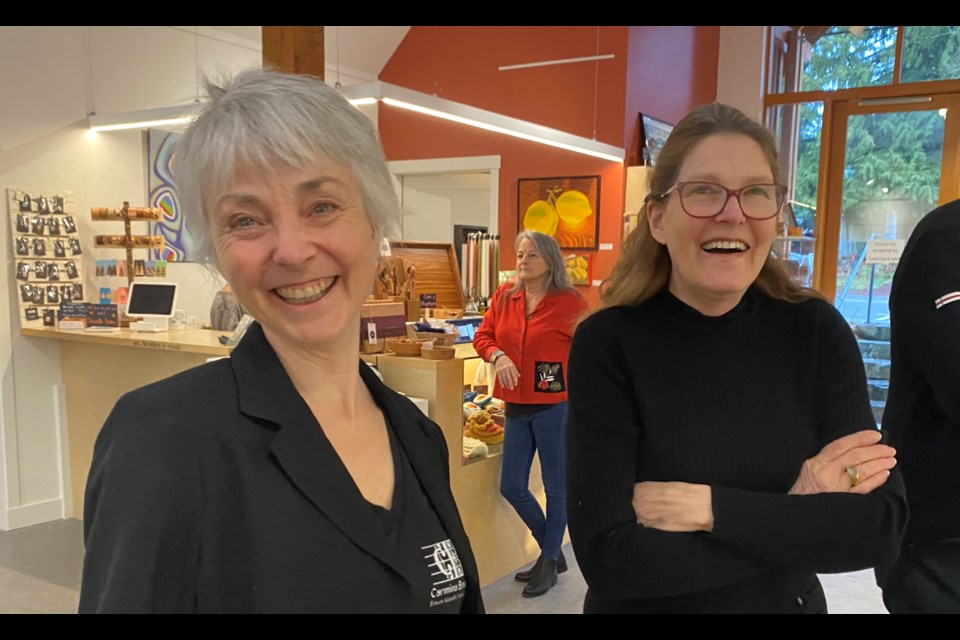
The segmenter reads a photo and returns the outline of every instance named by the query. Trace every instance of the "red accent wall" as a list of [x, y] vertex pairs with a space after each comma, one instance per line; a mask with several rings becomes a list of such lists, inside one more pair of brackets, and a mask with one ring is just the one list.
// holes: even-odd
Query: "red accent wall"
[[[627, 61], [627, 27], [600, 27], [573, 27], [421, 27], [413, 26], [379, 76], [380, 80], [497, 113], [533, 122], [620, 147], [623, 136], [624, 79]], [[499, 66], [597, 55], [596, 53], [616, 55], [613, 60], [567, 64], [499, 72]]]
[[[715, 99], [720, 27], [600, 27], [587, 27], [414, 27], [409, 32], [380, 75], [380, 80], [461, 103], [529, 121], [617, 146], [627, 145], [636, 133], [635, 123], [640, 104], [661, 119], [675, 121], [695, 105]], [[388, 160], [405, 160], [492, 155], [501, 155], [499, 222], [501, 241], [501, 269], [513, 269], [512, 248], [518, 226], [517, 183], [518, 178], [601, 175], [599, 243], [612, 243], [615, 251], [594, 251], [593, 279], [603, 279], [609, 274], [619, 254], [624, 189], [622, 165], [401, 110], [381, 104], [379, 108], [379, 129]], [[511, 71], [498, 71], [502, 65], [596, 55], [614, 53], [614, 60], [570, 64]], [[579, 288], [592, 305], [598, 301], [596, 286]]]
[[692, 109], [716, 101], [720, 34], [719, 26], [629, 26], [629, 37], [624, 129], [625, 137], [622, 143], [628, 151], [629, 164], [635, 164], [639, 113], [647, 113], [657, 119], [675, 124]]

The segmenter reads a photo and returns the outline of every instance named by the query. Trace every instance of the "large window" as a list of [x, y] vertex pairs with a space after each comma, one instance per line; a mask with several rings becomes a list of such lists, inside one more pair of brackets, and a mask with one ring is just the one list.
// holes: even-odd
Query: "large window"
[[960, 26], [805, 26], [801, 27], [771, 27], [770, 76], [767, 89], [769, 94], [828, 91], [944, 80], [960, 79]]
[[901, 82], [919, 82], [960, 78], [960, 26], [909, 26], [904, 28], [903, 49], [901, 75]]
[[802, 27], [800, 44], [810, 49], [809, 55], [805, 55], [800, 91], [823, 91], [890, 84], [893, 80], [897, 27], [829, 27], [830, 31], [807, 33], [806, 29], [821, 30], [825, 27]]
[[898, 199], [916, 215], [959, 195], [956, 162], [958, 139], [945, 124], [947, 108], [960, 94], [960, 26], [777, 26], [769, 28], [766, 122], [779, 138], [784, 180], [791, 188], [791, 216], [806, 237], [815, 237], [816, 273], [811, 283], [829, 297], [843, 285], [837, 280], [840, 258], [853, 251], [857, 238], [840, 221], [853, 218], [852, 209], [865, 202]]
[[[920, 219], [935, 206], [960, 196], [960, 26], [823, 26], [819, 27], [769, 27], [767, 92], [764, 100], [768, 124], [779, 138], [785, 181], [792, 186], [790, 219], [795, 221], [794, 235], [777, 239], [774, 249], [806, 284], [811, 284], [833, 303], [854, 328], [862, 352], [875, 419], [880, 422], [889, 384], [889, 291], [897, 267], [896, 248], [903, 246]], [[813, 278], [805, 277], [813, 253]]]

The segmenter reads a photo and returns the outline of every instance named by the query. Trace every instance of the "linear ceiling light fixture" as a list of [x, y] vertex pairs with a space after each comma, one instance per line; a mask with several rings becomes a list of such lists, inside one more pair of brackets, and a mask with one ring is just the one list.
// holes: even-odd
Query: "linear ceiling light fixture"
[[104, 115], [91, 114], [88, 118], [88, 127], [94, 131], [106, 131], [180, 125], [188, 123], [196, 117], [204, 106], [201, 102], [191, 104], [166, 107]]
[[598, 54], [598, 55], [534, 62], [500, 66], [498, 68], [499, 71], [507, 71], [548, 66], [585, 62], [615, 59], [615, 54]]
[[381, 100], [388, 105], [510, 136], [614, 162], [622, 162], [624, 158], [624, 149], [565, 132], [430, 95], [414, 91], [384, 82], [376, 82], [367, 84], [341, 87], [341, 91], [354, 106], [374, 103]]

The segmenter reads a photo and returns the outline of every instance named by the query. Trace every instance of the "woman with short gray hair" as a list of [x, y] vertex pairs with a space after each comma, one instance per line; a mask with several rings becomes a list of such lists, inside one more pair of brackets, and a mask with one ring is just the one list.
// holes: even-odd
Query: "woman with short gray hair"
[[405, 398], [386, 387], [358, 357], [361, 305], [372, 290], [381, 237], [399, 209], [373, 124], [320, 79], [258, 70], [244, 71], [221, 86], [208, 83], [209, 104], [180, 140], [176, 169], [185, 216], [200, 254], [220, 270], [244, 310], [256, 320], [230, 356], [126, 394], [119, 400], [98, 436], [86, 492], [84, 527], [86, 550], [80, 598], [80, 612], [314, 612], [483, 613], [476, 565], [450, 488], [447, 447], [441, 430]]

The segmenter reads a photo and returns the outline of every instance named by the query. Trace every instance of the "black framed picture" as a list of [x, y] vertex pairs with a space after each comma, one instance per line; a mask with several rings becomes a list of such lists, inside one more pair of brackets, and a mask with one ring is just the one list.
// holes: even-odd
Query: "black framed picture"
[[600, 175], [548, 178], [522, 178], [518, 180], [518, 231], [529, 230], [541, 232], [553, 237], [562, 249], [594, 249], [598, 248], [599, 228]]
[[673, 125], [643, 113], [639, 113], [640, 131], [640, 143], [642, 164], [651, 167], [655, 166], [657, 158], [672, 129]]

